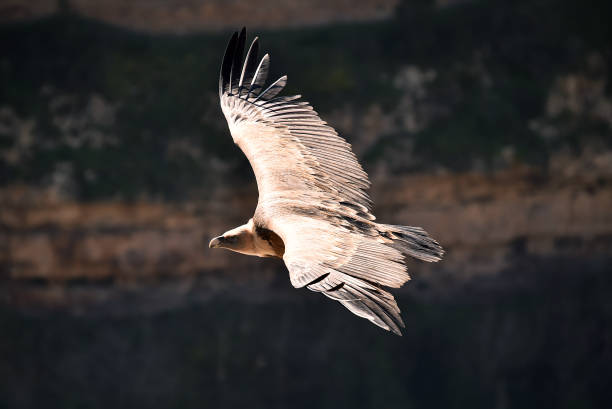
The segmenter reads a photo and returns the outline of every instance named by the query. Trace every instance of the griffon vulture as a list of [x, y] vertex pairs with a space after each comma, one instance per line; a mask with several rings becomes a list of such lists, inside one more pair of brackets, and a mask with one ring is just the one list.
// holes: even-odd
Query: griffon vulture
[[227, 249], [249, 255], [281, 258], [287, 266], [292, 285], [297, 288], [305, 287], [338, 301], [355, 314], [401, 336], [400, 327], [404, 327], [396, 301], [383, 287], [398, 288], [410, 279], [403, 258], [409, 256], [429, 262], [441, 260], [443, 253], [442, 247], [421, 228], [377, 223], [371, 211], [371, 201], [367, 193], [370, 183], [347, 142], [331, 127], [324, 122], [307, 102], [300, 100], [300, 96], [278, 96], [288, 79], [285, 75], [266, 86], [270, 58], [267, 54], [258, 62], [259, 38], [254, 39], [243, 60], [246, 33], [245, 28], [231, 37], [222, 63], [219, 82], [220, 103], [234, 141], [248, 158], [255, 175], [259, 192], [258, 203], [253, 217], [245, 224], [212, 239], [208, 247]]

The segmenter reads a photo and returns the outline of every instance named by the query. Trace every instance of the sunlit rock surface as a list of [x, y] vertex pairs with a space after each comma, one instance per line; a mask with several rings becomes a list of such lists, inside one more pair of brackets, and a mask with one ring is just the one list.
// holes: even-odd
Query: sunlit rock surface
[[[70, 289], [86, 285], [90, 287], [134, 287], [177, 280], [187, 286], [211, 277], [217, 290], [245, 281], [268, 287], [277, 279], [276, 272], [286, 279], [286, 273], [281, 263], [206, 248], [210, 238], [249, 218], [256, 203], [256, 188], [251, 180], [245, 180], [242, 187], [233, 186], [213, 192], [207, 201], [186, 201], [178, 203], [114, 202], [76, 203], [46, 192], [24, 187], [5, 188], [0, 194], [3, 211], [0, 221], [5, 228], [2, 258], [4, 302], [19, 305], [36, 301], [35, 293], [40, 303], [58, 303], [57, 288], [63, 288], [65, 297], [70, 297]], [[612, 154], [594, 152], [579, 158], [555, 158], [547, 171], [519, 167], [491, 174], [473, 172], [461, 174], [413, 175], [373, 178], [377, 218], [384, 222], [422, 226], [442, 243], [447, 252], [443, 262], [432, 264], [410, 261], [410, 269], [420, 282], [446, 290], [445, 280], [451, 280], [456, 285], [482, 275], [497, 275], [531, 257], [557, 257], [577, 260], [606, 257], [612, 250]], [[49, 287], [49, 300], [45, 300], [44, 287]]]

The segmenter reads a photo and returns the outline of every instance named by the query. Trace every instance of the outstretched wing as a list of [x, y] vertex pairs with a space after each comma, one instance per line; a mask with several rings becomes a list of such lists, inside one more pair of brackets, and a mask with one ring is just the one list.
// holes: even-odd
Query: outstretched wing
[[349, 221], [345, 221], [342, 214], [329, 209], [322, 209], [316, 218], [302, 216], [298, 213], [282, 215], [271, 220], [271, 227], [285, 240], [285, 253], [283, 258], [288, 268], [293, 286], [297, 288], [305, 287], [338, 301], [358, 316], [365, 318], [377, 325], [400, 335], [400, 328], [405, 327], [400, 316], [400, 311], [392, 295], [380, 286], [399, 287], [409, 279], [400, 251], [390, 246], [391, 242], [383, 240], [378, 234], [376, 224], [372, 223], [367, 229], [358, 229]]
[[322, 120], [308, 103], [299, 100], [300, 96], [277, 96], [286, 83], [286, 75], [266, 87], [266, 81], [270, 59], [267, 54], [257, 63], [258, 38], [253, 41], [243, 61], [246, 34], [244, 28], [239, 35], [235, 33], [229, 42], [222, 65], [219, 86], [221, 106], [234, 140], [250, 161], [258, 184], [259, 198], [254, 222], [271, 230], [283, 239], [285, 246], [284, 260], [289, 270], [292, 284], [296, 287], [306, 287], [339, 301], [354, 313], [398, 334], [403, 325], [396, 302], [381, 286], [399, 287], [409, 279], [404, 263], [402, 247], [398, 246], [393, 232], [381, 231], [381, 225], [375, 223], [368, 194], [369, 181], [347, 142]]
[[257, 180], [261, 204], [282, 198], [291, 198], [297, 195], [308, 200], [329, 201], [359, 212], [362, 217], [372, 220], [370, 199], [366, 192], [370, 185], [367, 175], [359, 164], [348, 143], [320, 118], [307, 102], [299, 101], [300, 96], [277, 96], [286, 83], [286, 75], [265, 87], [270, 58], [267, 54], [257, 64], [258, 38], [254, 40], [243, 62], [243, 57], [246, 34], [244, 28], [239, 36], [236, 32], [229, 42], [223, 62], [219, 82], [220, 102], [234, 140], [250, 161]]

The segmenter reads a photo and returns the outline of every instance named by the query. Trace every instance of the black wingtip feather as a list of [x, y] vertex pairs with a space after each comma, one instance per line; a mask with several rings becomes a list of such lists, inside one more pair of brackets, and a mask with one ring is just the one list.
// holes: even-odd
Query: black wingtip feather
[[258, 63], [257, 59], [259, 51], [258, 37], [255, 37], [250, 46], [246, 56], [244, 65], [240, 80], [240, 88], [238, 94], [243, 89], [249, 89], [254, 73]]
[[223, 59], [219, 81], [219, 94], [220, 98], [224, 94], [232, 95], [249, 100], [252, 96], [255, 100], [250, 102], [254, 103], [261, 99], [267, 101], [274, 99], [279, 92], [283, 89], [286, 83], [286, 76], [281, 77], [263, 92], [261, 92], [266, 82], [268, 72], [269, 58], [267, 53], [258, 64], [257, 57], [259, 49], [258, 37], [255, 37], [245, 57], [244, 56], [246, 37], [246, 29], [244, 26], [240, 32], [234, 32], [229, 42]]
[[222, 64], [220, 73], [219, 84], [219, 96], [223, 95], [225, 89], [230, 80], [232, 65], [234, 58], [235, 51], [238, 34], [237, 32], [234, 32], [227, 45]]
[[246, 28], [243, 27], [238, 36], [236, 45], [234, 50], [231, 69], [229, 85], [229, 92], [233, 93], [235, 88], [237, 88], [241, 72], [242, 66], [242, 61], [244, 52], [244, 48], [246, 39]]

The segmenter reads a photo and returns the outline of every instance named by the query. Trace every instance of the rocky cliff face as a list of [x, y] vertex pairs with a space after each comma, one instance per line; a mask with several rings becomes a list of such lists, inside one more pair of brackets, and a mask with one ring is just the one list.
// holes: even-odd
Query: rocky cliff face
[[[11, 304], [69, 305], [73, 302], [71, 290], [80, 289], [79, 307], [95, 301], [95, 290], [88, 299], [83, 289], [138, 287], [175, 280], [184, 284], [184, 292], [198, 287], [198, 280], [214, 277], [210, 291], [220, 291], [244, 281], [256, 283], [257, 288], [270, 288], [280, 277], [287, 278], [281, 262], [262, 260], [206, 248], [209, 239], [248, 219], [252, 214], [256, 200], [256, 188], [251, 180], [245, 180], [242, 187], [227, 187], [214, 192], [208, 200], [167, 203], [105, 201], [92, 203], [79, 203], [61, 198], [51, 193], [25, 187], [11, 187], [3, 190], [0, 197], [3, 209], [0, 221], [4, 227], [0, 263], [3, 267], [3, 298]], [[419, 174], [391, 177], [373, 177], [377, 219], [385, 222], [422, 226], [442, 243], [447, 252], [443, 262], [432, 265], [411, 261], [410, 268], [420, 285], [429, 285], [438, 292], [482, 276], [493, 276], [512, 269], [531, 258], [553, 258], [579, 261], [585, 258], [604, 259], [612, 250], [612, 152], [591, 152], [579, 158], [555, 157], [548, 170], [519, 167], [490, 174], [474, 172], [458, 174]]]
[[[290, 75], [288, 93], [301, 93], [351, 144], [372, 179], [376, 216], [383, 222], [423, 226], [446, 247], [446, 258], [438, 264], [408, 262], [413, 281], [394, 291], [407, 327], [402, 338], [392, 337], [320, 295], [292, 288], [280, 260], [258, 259], [206, 248], [210, 237], [244, 222], [254, 210], [257, 194], [249, 164], [232, 142], [218, 105], [216, 82], [226, 36], [213, 33], [177, 36], [140, 34], [80, 17], [78, 13], [152, 31], [200, 29], [207, 7], [221, 3], [165, 2], [61, 2], [66, 11], [43, 20], [0, 25], [0, 407], [183, 408], [219, 407], [306, 408], [607, 408], [612, 398], [608, 380], [612, 377], [612, 257], [612, 116], [609, 2], [537, 1], [405, 1], [400, 3], [395, 16], [381, 22], [319, 26], [299, 30], [271, 29], [260, 36], [264, 48], [271, 53], [273, 76]], [[294, 24], [322, 21], [349, 2], [283, 2], [301, 14]], [[21, 18], [58, 7], [56, 2], [0, 2], [0, 13]], [[235, 24], [231, 18], [261, 16], [263, 2], [230, 2], [217, 18]], [[270, 27], [290, 15], [278, 8], [266, 13]], [[362, 2], [346, 18], [356, 18], [371, 5], [391, 2]], [[302, 11], [305, 4], [321, 4], [320, 14]]]
[[[551, 18], [559, 24], [574, 24], [564, 37], [533, 20], [518, 7], [490, 11], [510, 25], [481, 23], [482, 36], [437, 36], [442, 29], [465, 34], [465, 25], [485, 11], [477, 5], [456, 6], [457, 19], [448, 19], [444, 8], [410, 8], [406, 2], [388, 24], [269, 33], [265, 40], [295, 85], [350, 142], [371, 176], [377, 217], [384, 222], [424, 226], [448, 249], [443, 264], [410, 264], [415, 276], [431, 284], [463, 283], [475, 276], [500, 274], [533, 257], [584, 259], [603, 257], [609, 252], [612, 229], [610, 207], [612, 104], [609, 92], [609, 57], [605, 45], [588, 33], [608, 28], [589, 23], [590, 31], [577, 31], [580, 15], [564, 4]], [[243, 280], [260, 281], [263, 287], [274, 283], [282, 265], [207, 249], [207, 239], [249, 219], [256, 203], [256, 190], [248, 163], [233, 145], [218, 107], [214, 79], [225, 39], [214, 35], [164, 38], [131, 34], [66, 16], [28, 26], [5, 27], [0, 42], [6, 53], [1, 60], [0, 145], [2, 245], [0, 255], [4, 300], [10, 303], [68, 303], [72, 287], [116, 288], [175, 280], [190, 283], [225, 272], [210, 281], [221, 287]], [[422, 34], [418, 41], [403, 29], [406, 23]], [[545, 57], [533, 44], [556, 53], [556, 59]], [[518, 22], [530, 35], [523, 38], [515, 33]], [[446, 52], [434, 54], [423, 42]], [[95, 6], [93, 2], [69, 2], [73, 5]], [[331, 2], [329, 7], [348, 7], [345, 3]], [[114, 2], [95, 7], [112, 10]], [[223, 10], [231, 15], [237, 3]]]
[[[612, 247], [612, 164], [610, 152], [590, 152], [578, 158], [558, 155], [545, 170], [521, 166], [493, 173], [478, 172], [373, 176], [376, 213], [381, 221], [425, 226], [447, 249], [445, 260], [436, 264], [409, 262], [413, 280], [394, 292], [407, 325], [403, 338], [392, 337], [315, 293], [292, 289], [281, 261], [254, 258], [206, 248], [208, 238], [249, 218], [257, 196], [250, 178], [214, 193], [208, 200], [165, 202], [111, 200], [82, 203], [30, 187], [5, 187], [0, 194], [0, 323], [6, 337], [0, 344], [0, 374], [7, 381], [0, 386], [0, 400], [10, 406], [41, 407], [45, 396], [53, 396], [51, 407], [62, 407], [74, 402], [91, 407], [169, 407], [178, 401], [188, 409], [212, 401], [219, 407], [246, 406], [256, 402], [265, 407], [335, 407], [345, 404], [356, 407], [378, 408], [381, 401], [362, 401], [355, 393], [374, 394], [382, 388], [393, 392], [384, 401], [400, 406], [411, 401], [417, 407], [448, 408], [462, 392], [471, 407], [529, 407], [527, 401], [549, 402], [551, 407], [563, 407], [568, 402], [583, 402], [586, 407], [605, 408], [609, 397], [605, 381], [610, 373], [610, 270]], [[305, 386], [320, 393], [302, 396]]]

